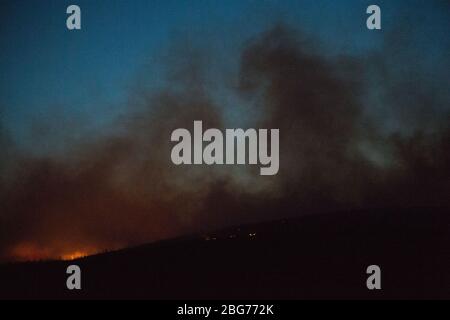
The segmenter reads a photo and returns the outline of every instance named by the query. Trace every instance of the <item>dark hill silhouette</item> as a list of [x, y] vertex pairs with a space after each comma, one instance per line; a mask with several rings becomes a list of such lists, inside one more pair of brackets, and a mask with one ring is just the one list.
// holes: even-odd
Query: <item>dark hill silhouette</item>
[[[225, 229], [207, 234], [186, 237], [88, 257], [73, 261], [57, 261], [7, 264], [0, 267], [0, 298], [40, 298], [86, 299], [107, 298], [195, 299], [296, 299], [309, 298], [413, 299], [450, 298], [450, 213], [448, 209], [415, 208], [399, 210], [372, 210], [345, 212], [323, 215], [314, 215]], [[82, 290], [72, 292], [65, 289], [66, 277], [65, 268], [71, 264], [78, 264], [82, 270]], [[382, 270], [382, 291], [369, 291], [366, 287], [366, 267], [372, 264], [378, 264]]]

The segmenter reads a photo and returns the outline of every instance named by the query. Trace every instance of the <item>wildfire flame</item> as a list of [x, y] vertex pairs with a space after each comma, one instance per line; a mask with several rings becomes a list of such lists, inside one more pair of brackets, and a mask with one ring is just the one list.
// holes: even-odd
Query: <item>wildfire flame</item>
[[11, 249], [8, 255], [9, 260], [16, 261], [34, 261], [56, 259], [60, 259], [65, 261], [69, 261], [85, 257], [96, 252], [93, 248], [72, 250], [70, 251], [62, 249], [58, 250], [52, 249], [46, 246], [41, 246], [31, 243], [20, 243]]
[[76, 251], [71, 253], [62, 255], [61, 259], [66, 261], [75, 260], [80, 258], [85, 257], [89, 254], [87, 252], [83, 251]]

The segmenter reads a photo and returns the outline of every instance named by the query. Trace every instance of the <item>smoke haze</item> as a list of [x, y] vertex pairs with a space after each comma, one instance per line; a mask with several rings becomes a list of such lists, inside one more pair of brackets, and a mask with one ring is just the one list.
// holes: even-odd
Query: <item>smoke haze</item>
[[[382, 52], [374, 52], [366, 58], [339, 55], [331, 58], [299, 30], [279, 24], [247, 41], [239, 57], [238, 70], [227, 79], [209, 77], [209, 69], [217, 70], [216, 59], [207, 52], [192, 50], [181, 41], [170, 54], [166, 64], [167, 86], [155, 90], [139, 85], [131, 89], [126, 112], [113, 121], [113, 127], [101, 134], [84, 134], [65, 141], [63, 153], [38, 155], [25, 152], [16, 147], [6, 131], [0, 127], [1, 165], [0, 256], [2, 260], [58, 258], [74, 252], [91, 253], [133, 245], [234, 224], [313, 213], [375, 207], [450, 206], [450, 146], [448, 77], [441, 70], [449, 70], [448, 56], [443, 58], [440, 69], [430, 71], [425, 62], [401, 52], [409, 38], [403, 35], [386, 39]], [[174, 166], [170, 160], [170, 133], [177, 128], [192, 128], [193, 120], [203, 120], [203, 126], [223, 129], [242, 126], [242, 121], [233, 122], [216, 93], [221, 84], [239, 105], [234, 107], [249, 118], [244, 122], [250, 128], [280, 128], [280, 171], [275, 177], [257, 175], [258, 166]], [[35, 140], [44, 141], [60, 131], [45, 128], [36, 131]], [[53, 117], [51, 123], [66, 123], [68, 119]]]

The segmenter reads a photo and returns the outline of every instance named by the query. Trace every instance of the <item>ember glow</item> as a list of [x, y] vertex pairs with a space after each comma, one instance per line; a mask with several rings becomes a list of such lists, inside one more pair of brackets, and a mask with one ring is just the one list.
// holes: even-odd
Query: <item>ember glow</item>
[[53, 251], [48, 248], [43, 248], [36, 245], [32, 243], [28, 242], [29, 243], [21, 243], [13, 247], [10, 251], [9, 255], [11, 260], [20, 261], [33, 261], [46, 260], [54, 257]]

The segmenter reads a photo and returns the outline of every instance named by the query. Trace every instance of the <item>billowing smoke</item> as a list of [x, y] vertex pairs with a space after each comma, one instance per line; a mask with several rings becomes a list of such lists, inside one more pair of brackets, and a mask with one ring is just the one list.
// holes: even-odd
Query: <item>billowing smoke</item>
[[[0, 259], [59, 258], [75, 252], [90, 253], [123, 247], [228, 225], [309, 213], [368, 207], [449, 206], [450, 170], [449, 94], [441, 90], [445, 84], [428, 80], [419, 69], [413, 82], [400, 73], [388, 70], [396, 61], [385, 59], [394, 47], [387, 43], [382, 55], [376, 52], [367, 60], [351, 57], [326, 58], [302, 34], [283, 26], [277, 26], [248, 42], [241, 55], [239, 71], [228, 90], [240, 102], [241, 114], [260, 114], [248, 125], [257, 128], [280, 128], [280, 172], [273, 177], [259, 176], [256, 166], [175, 166], [170, 159], [170, 133], [177, 128], [192, 128], [193, 120], [202, 120], [205, 127], [228, 128], [235, 126], [225, 115], [227, 110], [211, 92], [211, 83], [207, 72], [210, 60], [199, 54], [178, 50], [169, 61], [167, 87], [153, 91], [142, 86], [132, 92], [126, 114], [117, 119], [112, 130], [101, 136], [89, 135], [72, 145], [63, 155], [33, 156], [17, 150], [5, 130], [0, 130], [0, 144], [2, 149], [1, 172]], [[390, 112], [372, 112], [378, 102]], [[374, 97], [370, 95], [375, 87], [383, 93]], [[424, 125], [422, 112], [431, 114]]]

